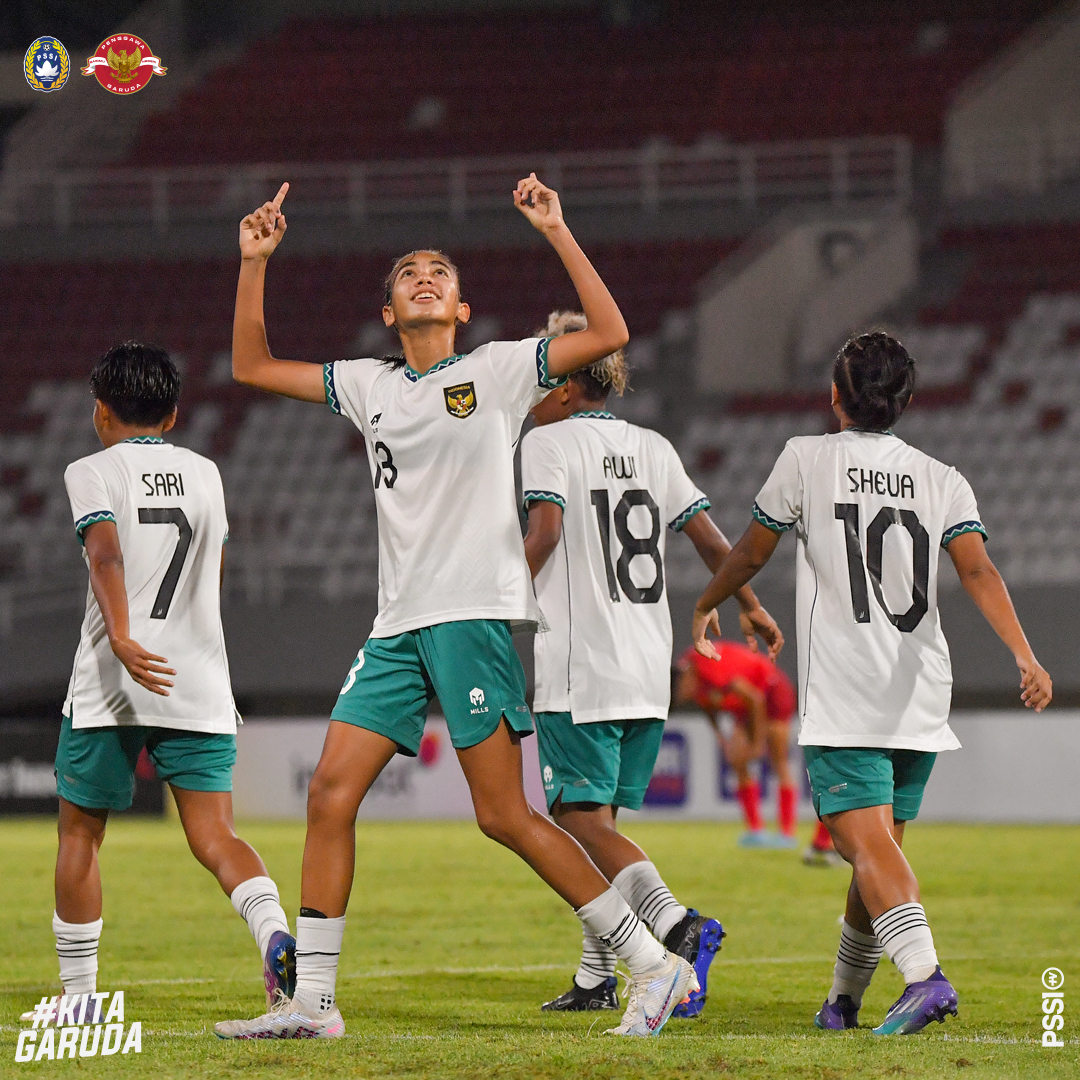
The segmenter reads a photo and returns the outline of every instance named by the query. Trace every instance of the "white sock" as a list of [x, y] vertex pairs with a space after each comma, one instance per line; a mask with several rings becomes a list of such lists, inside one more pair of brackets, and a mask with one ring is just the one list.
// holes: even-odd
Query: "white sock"
[[83, 924], [64, 923], [54, 911], [52, 926], [56, 940], [56, 946], [60, 967], [60, 975], [66, 996], [96, 992], [96, 976], [98, 968], [98, 945], [103, 926], [103, 919]]
[[575, 982], [583, 989], [592, 989], [602, 984], [615, 973], [617, 958], [614, 952], [594, 935], [583, 924], [583, 951], [578, 970], [574, 977]]
[[325, 918], [299, 916], [296, 921], [296, 991], [292, 1002], [311, 1016], [333, 1009], [335, 1003], [336, 977], [345, 924], [345, 917]]
[[893, 907], [872, 921], [876, 936], [890, 958], [895, 964], [907, 983], [919, 982], [929, 978], [937, 968], [938, 960], [932, 936], [923, 907], [920, 903], [907, 903]]
[[631, 864], [618, 873], [612, 882], [633, 910], [647, 925], [656, 939], [663, 942], [671, 930], [687, 915], [687, 908], [680, 904], [669, 890], [651, 861], [642, 861]]
[[618, 890], [612, 886], [602, 894], [575, 911], [588, 931], [606, 945], [624, 962], [635, 977], [647, 974], [662, 966], [665, 962], [666, 949], [651, 936], [643, 922], [636, 916]]
[[847, 994], [857, 1008], [861, 1005], [864, 993], [870, 982], [884, 949], [875, 935], [867, 935], [852, 928], [845, 920], [842, 925], [841, 940], [834, 969], [834, 981], [828, 997], [828, 1003], [834, 1003], [839, 995]]
[[289, 932], [288, 921], [280, 904], [278, 890], [273, 880], [267, 876], [257, 876], [243, 882], [235, 888], [230, 897], [233, 907], [246, 922], [258, 946], [260, 956], [265, 957], [271, 936], [277, 931]]

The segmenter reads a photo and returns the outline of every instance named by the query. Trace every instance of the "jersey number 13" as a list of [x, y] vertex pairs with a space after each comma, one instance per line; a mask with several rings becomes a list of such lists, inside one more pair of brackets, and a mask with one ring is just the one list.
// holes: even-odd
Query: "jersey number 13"
[[[858, 504], [835, 503], [834, 518], [843, 522], [853, 612], [855, 623], [870, 623], [871, 617], [865, 571], [869, 573], [876, 600], [887, 618], [902, 633], [912, 633], [928, 611], [929, 535], [914, 511], [887, 506], [880, 509], [867, 528], [865, 570], [860, 537], [860, 508]], [[907, 529], [912, 541], [912, 601], [909, 609], [901, 614], [892, 613], [886, 602], [882, 589], [882, 559], [885, 533], [894, 525]]]

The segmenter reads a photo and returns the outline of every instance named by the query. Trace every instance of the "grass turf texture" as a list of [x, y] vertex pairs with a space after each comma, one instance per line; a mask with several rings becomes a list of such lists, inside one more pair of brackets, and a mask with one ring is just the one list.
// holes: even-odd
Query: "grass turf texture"
[[[906, 846], [920, 880], [944, 968], [960, 991], [961, 1017], [914, 1037], [879, 1039], [864, 1030], [839, 1034], [817, 1033], [810, 1021], [828, 989], [848, 875], [845, 871], [804, 868], [795, 853], [740, 850], [733, 825], [632, 823], [626, 830], [648, 850], [678, 896], [722, 920], [730, 935], [712, 970], [709, 1001], [700, 1021], [671, 1021], [656, 1040], [613, 1040], [600, 1034], [619, 1014], [542, 1014], [538, 1004], [566, 989], [577, 962], [581, 930], [571, 911], [515, 858], [465, 824], [362, 824], [358, 830], [357, 868], [337, 991], [349, 1035], [336, 1042], [221, 1042], [212, 1036], [212, 1021], [262, 1012], [261, 968], [250, 935], [212, 879], [190, 856], [177, 822], [119, 818], [111, 823], [101, 858], [106, 894], [98, 987], [126, 990], [126, 1020], [143, 1022], [142, 1055], [14, 1064], [18, 1014], [59, 989], [51, 927], [55, 823], [39, 819], [0, 821], [3, 977], [0, 981], [0, 1076], [52, 1075], [77, 1068], [83, 1077], [489, 1077], [595, 1078], [672, 1077], [1076, 1077], [1080, 1072], [1079, 828], [1065, 827], [910, 826]], [[303, 825], [247, 823], [239, 831], [261, 851], [291, 917], [297, 912]], [[1065, 971], [1065, 1048], [1041, 1048], [1041, 971], [1051, 964]], [[864, 1002], [863, 1021], [878, 1023], [902, 987], [896, 970], [884, 960]]]

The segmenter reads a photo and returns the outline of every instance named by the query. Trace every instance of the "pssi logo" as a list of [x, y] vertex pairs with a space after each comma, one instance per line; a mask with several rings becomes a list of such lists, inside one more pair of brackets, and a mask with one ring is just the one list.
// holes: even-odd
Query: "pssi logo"
[[114, 94], [126, 95], [138, 92], [149, 82], [153, 74], [164, 76], [167, 71], [144, 40], [134, 35], [123, 33], [113, 35], [101, 42], [94, 55], [88, 58], [87, 65], [81, 69], [84, 76], [94, 75], [102, 87]]
[[31, 45], [24, 56], [24, 75], [29, 85], [37, 91], [48, 92], [58, 90], [64, 86], [70, 73], [70, 58], [68, 52], [59, 40], [53, 37], [46, 36], [37, 38]]
[[1041, 981], [1047, 989], [1042, 995], [1042, 1047], [1063, 1047], [1065, 1043], [1060, 1034], [1064, 1025], [1064, 994], [1062, 989], [1064, 982], [1064, 976], [1060, 968], [1050, 967], [1043, 972]]
[[478, 687], [474, 687], [470, 692], [469, 697], [473, 708], [469, 711], [474, 715], [488, 712], [489, 708], [484, 705], [485, 699], [484, 691]]

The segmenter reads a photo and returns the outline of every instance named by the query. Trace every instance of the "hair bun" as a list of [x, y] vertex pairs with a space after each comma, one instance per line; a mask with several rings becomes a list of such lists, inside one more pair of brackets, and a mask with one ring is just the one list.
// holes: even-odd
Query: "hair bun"
[[856, 426], [870, 430], [886, 430], [895, 423], [911, 399], [915, 382], [915, 363], [899, 341], [884, 332], [876, 331], [851, 338], [841, 350], [834, 363], [833, 376], [844, 412]]

